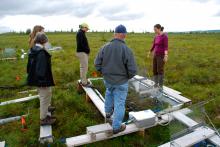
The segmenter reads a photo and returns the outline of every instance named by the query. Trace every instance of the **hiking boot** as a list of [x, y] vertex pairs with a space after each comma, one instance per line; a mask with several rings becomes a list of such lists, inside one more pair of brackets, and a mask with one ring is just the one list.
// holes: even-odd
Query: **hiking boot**
[[53, 117], [47, 116], [45, 119], [41, 120], [40, 121], [40, 125], [42, 126], [47, 125], [51, 125], [55, 123], [56, 121], [56, 119], [51, 118]]
[[126, 124], [122, 124], [120, 128], [121, 129], [113, 130], [113, 134], [116, 134], [122, 132], [126, 129]]
[[52, 119], [57, 119], [57, 117], [49, 115], [46, 116], [49, 117]]
[[57, 109], [53, 106], [49, 106], [48, 108], [48, 112], [52, 113]]
[[108, 124], [112, 125], [112, 121], [111, 117], [106, 117], [105, 119], [105, 123], [110, 123]]
[[108, 124], [112, 125], [112, 120], [111, 115], [112, 117], [113, 112], [111, 113], [106, 113], [105, 122], [106, 123], [110, 123]]
[[94, 86], [89, 82], [85, 83], [87, 84], [80, 82], [80, 84], [84, 87], [92, 88]]

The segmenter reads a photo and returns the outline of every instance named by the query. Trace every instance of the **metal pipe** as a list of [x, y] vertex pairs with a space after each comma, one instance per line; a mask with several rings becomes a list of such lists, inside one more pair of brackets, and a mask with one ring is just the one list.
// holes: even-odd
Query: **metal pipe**
[[0, 119], [0, 125], [1, 125], [11, 122], [16, 121], [21, 119], [21, 117], [26, 117], [29, 115], [24, 115], [20, 116], [17, 116], [3, 119]]
[[34, 95], [36, 96], [31, 96], [23, 98], [12, 100], [4, 102], [0, 102], [0, 106], [6, 105], [10, 104], [23, 102], [28, 101], [35, 99], [39, 97], [39, 95]]

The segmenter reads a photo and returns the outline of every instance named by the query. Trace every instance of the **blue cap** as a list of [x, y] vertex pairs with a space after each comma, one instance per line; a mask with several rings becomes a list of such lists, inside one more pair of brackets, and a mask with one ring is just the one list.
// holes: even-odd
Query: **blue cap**
[[120, 25], [115, 28], [115, 33], [127, 33], [126, 27], [124, 25]]

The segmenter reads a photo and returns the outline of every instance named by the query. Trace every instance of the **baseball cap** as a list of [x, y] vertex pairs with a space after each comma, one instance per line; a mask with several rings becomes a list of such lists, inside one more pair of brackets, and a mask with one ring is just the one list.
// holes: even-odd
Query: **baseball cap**
[[125, 33], [123, 34], [127, 33], [126, 27], [123, 25], [118, 25], [115, 29], [115, 33]]
[[85, 28], [89, 29], [89, 25], [87, 23], [83, 23], [78, 26], [81, 28]]

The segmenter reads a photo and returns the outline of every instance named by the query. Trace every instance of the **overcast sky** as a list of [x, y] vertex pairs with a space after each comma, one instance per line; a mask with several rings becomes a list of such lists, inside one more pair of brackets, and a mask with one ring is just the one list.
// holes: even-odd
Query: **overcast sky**
[[220, 0], [37, 0], [33, 1], [29, 0], [1, 0], [0, 9], [0, 32], [3, 32], [13, 30], [17, 31], [24, 30], [31, 28], [36, 24], [43, 25], [46, 29], [51, 31], [56, 30], [69, 30], [72, 28], [77, 31], [78, 25], [83, 22], [87, 22], [92, 30], [96, 30], [100, 31], [114, 29], [116, 25], [123, 24], [127, 27], [129, 31], [135, 31], [139, 32], [146, 31], [152, 31], [154, 24], [159, 23], [163, 25], [166, 31], [179, 31], [202, 30], [220, 29]]

